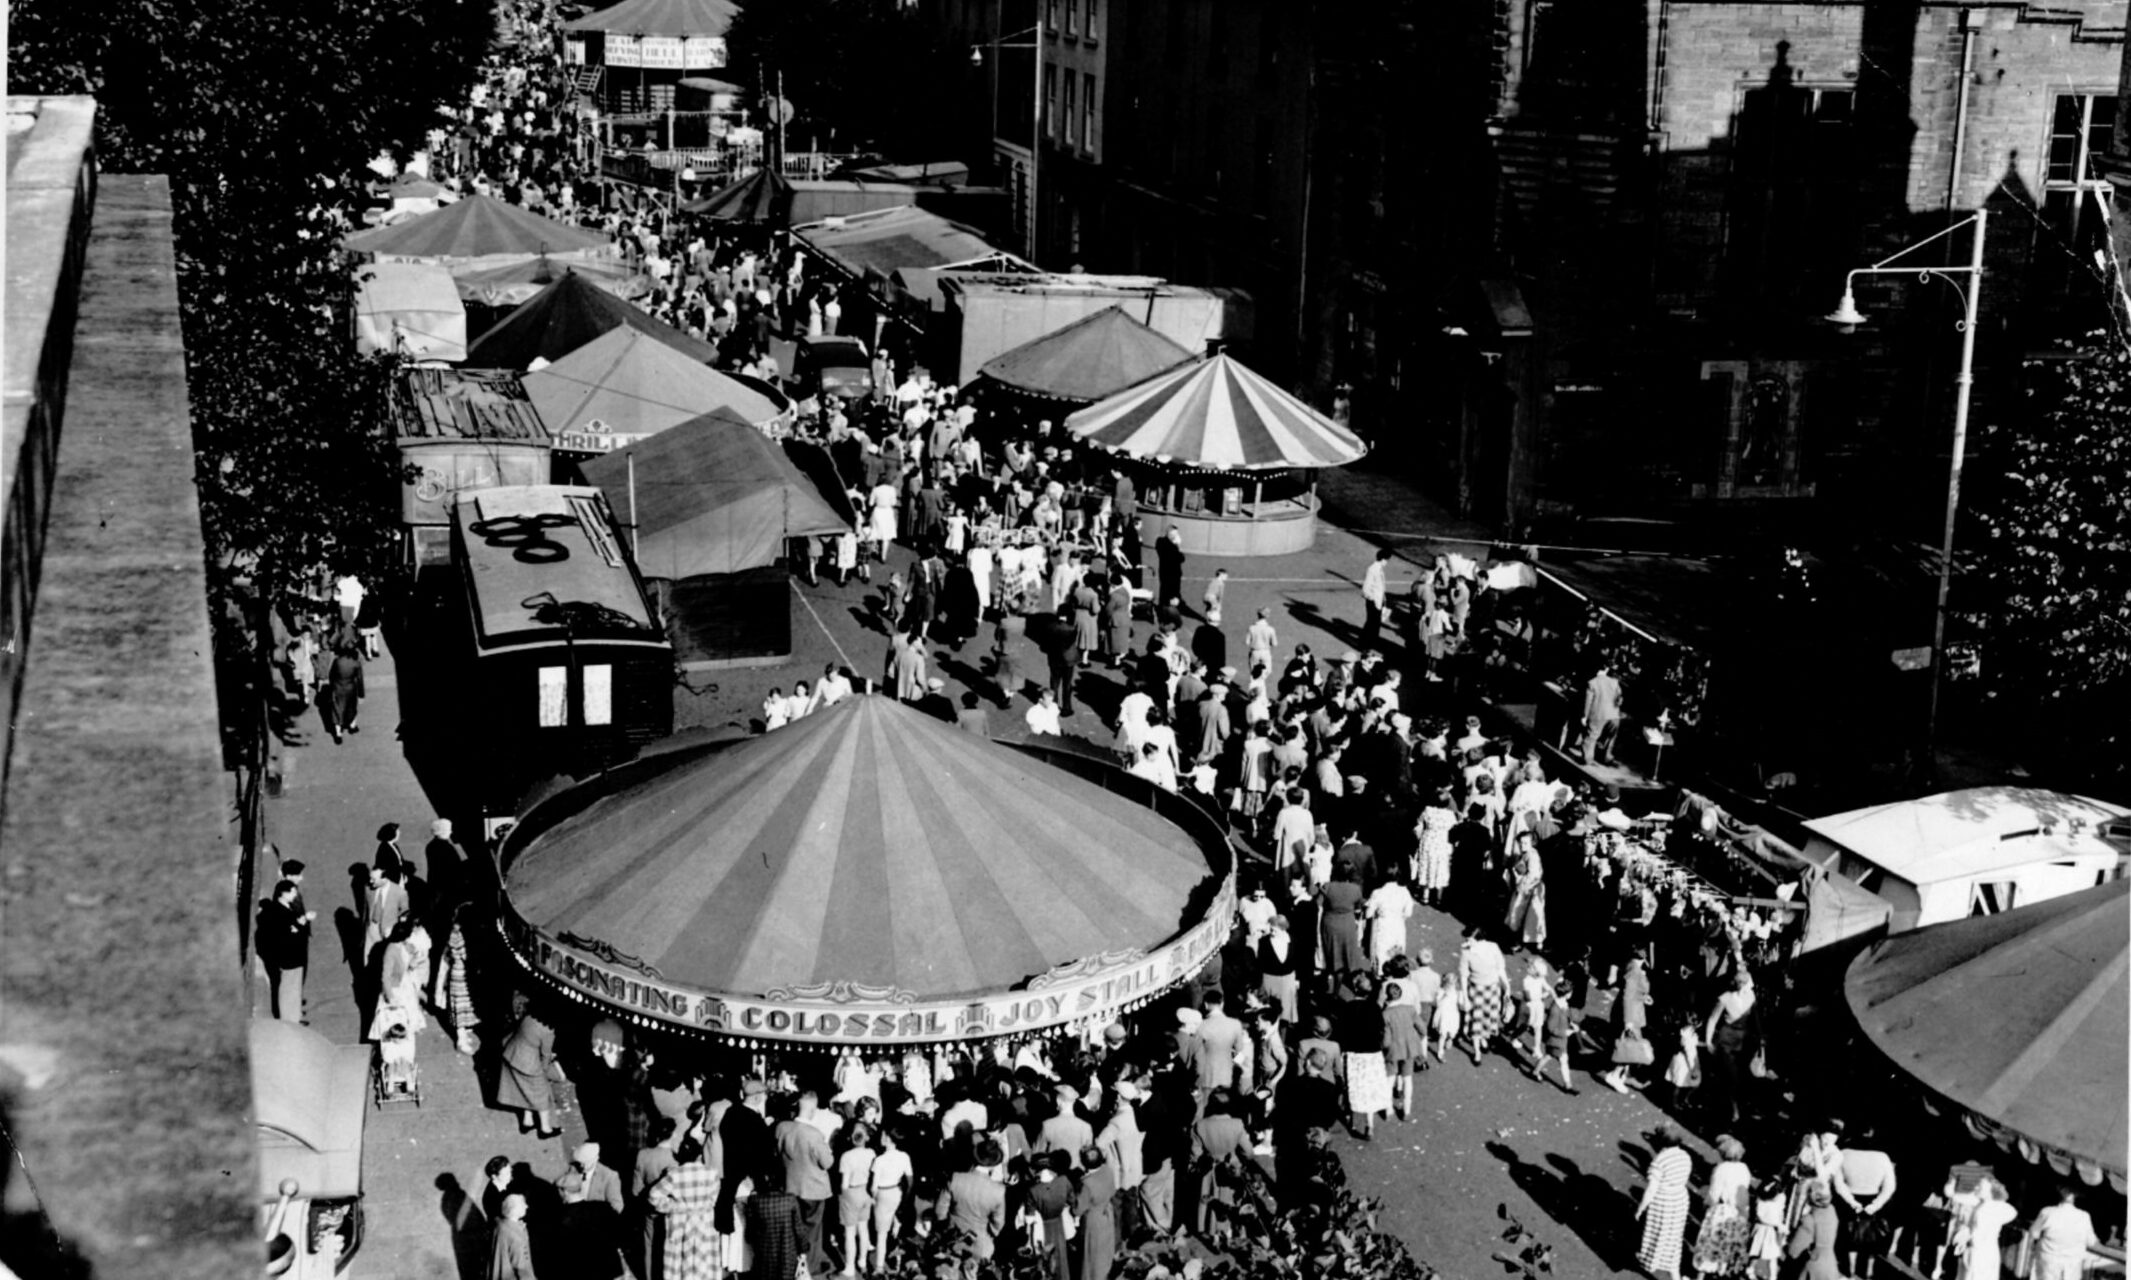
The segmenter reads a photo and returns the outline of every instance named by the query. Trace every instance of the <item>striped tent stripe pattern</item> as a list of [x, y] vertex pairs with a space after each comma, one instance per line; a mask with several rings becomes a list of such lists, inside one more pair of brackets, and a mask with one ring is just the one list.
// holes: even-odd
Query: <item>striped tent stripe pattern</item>
[[1092, 445], [1154, 462], [1212, 469], [1279, 469], [1332, 467], [1354, 462], [1368, 449], [1351, 431], [1223, 353], [1157, 376], [1067, 417], [1070, 433]]
[[901, 988], [927, 1000], [1004, 991], [1067, 962], [1128, 948], [1153, 949], [1189, 928], [1188, 900], [1215, 873], [1193, 835], [1129, 798], [883, 697], [862, 695], [769, 734], [712, 752], [682, 752], [632, 768], [626, 782], [532, 838], [507, 869], [505, 888], [515, 912], [536, 929], [602, 941], [657, 968], [667, 982], [747, 996], [803, 984], [840, 981]]

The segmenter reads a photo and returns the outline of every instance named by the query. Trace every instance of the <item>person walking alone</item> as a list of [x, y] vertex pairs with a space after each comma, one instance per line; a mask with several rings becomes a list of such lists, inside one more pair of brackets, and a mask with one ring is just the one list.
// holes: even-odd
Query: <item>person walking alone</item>
[[1364, 650], [1376, 648], [1379, 644], [1383, 625], [1386, 596], [1386, 567], [1393, 553], [1387, 548], [1378, 551], [1364, 572], [1361, 589], [1365, 610], [1365, 617], [1359, 647]]

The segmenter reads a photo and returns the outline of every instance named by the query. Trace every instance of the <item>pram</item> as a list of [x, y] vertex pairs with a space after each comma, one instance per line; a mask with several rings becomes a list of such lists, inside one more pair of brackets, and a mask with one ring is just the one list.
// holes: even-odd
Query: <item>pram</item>
[[394, 1016], [379, 1036], [373, 1068], [374, 1103], [379, 1110], [387, 1105], [411, 1103], [419, 1109], [422, 1100], [419, 1065], [416, 1059], [416, 1041], [403, 1016]]

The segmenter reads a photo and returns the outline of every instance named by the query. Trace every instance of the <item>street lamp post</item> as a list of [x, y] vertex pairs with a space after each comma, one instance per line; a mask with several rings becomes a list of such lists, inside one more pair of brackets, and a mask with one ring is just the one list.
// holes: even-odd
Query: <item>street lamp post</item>
[[[994, 51], [992, 98], [993, 112], [993, 137], [997, 139], [998, 85], [998, 68], [995, 52], [1004, 49], [1028, 49], [1032, 51], [1032, 127], [1027, 190], [1028, 256], [1033, 263], [1038, 255], [1039, 184], [1038, 171], [1043, 122], [1042, 45], [1041, 37], [1042, 23], [1040, 19], [1037, 24], [1026, 30], [999, 36], [971, 47], [971, 62], [982, 66], [986, 47]], [[1024, 44], [1004, 43], [1029, 34], [1034, 38]]]
[[[1945, 671], [1945, 628], [1973, 379], [1973, 361], [1984, 267], [1987, 210], [1978, 209], [1969, 217], [1866, 268], [1852, 269], [1846, 276], [1843, 294], [1837, 309], [1826, 318], [1839, 325], [1853, 326], [1864, 321], [1855, 304], [1853, 281], [1858, 275], [1915, 273], [1920, 282], [1936, 278], [1950, 284], [1963, 299], [1966, 314], [1960, 325], [1962, 339], [1956, 391], [1951, 458], [1946, 495], [1941, 557], [1937, 579], [1930, 666], [1931, 678], [1924, 748], [1926, 769], [1936, 773], [1936, 730]], [[1966, 226], [1973, 226], [1970, 260], [1966, 267], [1911, 267], [1891, 265], [1897, 260]], [[1967, 277], [1966, 288], [1958, 277]]]

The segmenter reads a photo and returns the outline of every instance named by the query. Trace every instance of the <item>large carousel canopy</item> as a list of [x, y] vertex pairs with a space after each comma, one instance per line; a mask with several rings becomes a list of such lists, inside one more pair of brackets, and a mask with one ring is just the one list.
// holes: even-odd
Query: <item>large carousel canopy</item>
[[1368, 447], [1351, 431], [1225, 354], [1217, 354], [1119, 392], [1066, 418], [1067, 430], [1089, 444], [1157, 464], [1206, 469], [1239, 470], [1313, 469], [1343, 465], [1363, 457]]
[[716, 347], [660, 320], [571, 267], [477, 338], [467, 354], [469, 367], [525, 369], [536, 359], [555, 361], [617, 328], [627, 327], [650, 335], [701, 364], [717, 360]]
[[1102, 764], [1059, 762], [969, 734], [884, 696], [859, 696], [763, 736], [670, 751], [560, 794], [527, 814], [504, 850], [504, 930], [519, 961], [572, 997], [621, 1012], [641, 1024], [837, 1050], [1044, 1033], [1103, 1024], [1195, 973], [1225, 940], [1234, 904], [1233, 866], [1219, 829], [1199, 810]]
[[2120, 1193], [2126, 1186], [2128, 1000], [2131, 882], [2116, 882], [1997, 914], [1926, 927], [1878, 943], [1854, 960], [1845, 983], [1848, 1002], [1866, 1037], [1905, 1073], [1963, 1111], [1971, 1131], [2093, 1185], [2105, 1178]]
[[1163, 334], [1131, 317], [1119, 306], [1102, 309], [993, 358], [981, 367], [979, 374], [1003, 386], [1034, 395], [1085, 402], [1097, 401], [1193, 359], [1192, 353]]
[[433, 212], [352, 234], [343, 241], [346, 249], [383, 258], [465, 260], [511, 255], [607, 254], [613, 251], [613, 242], [605, 235], [555, 221], [489, 196], [476, 195], [463, 198]]

